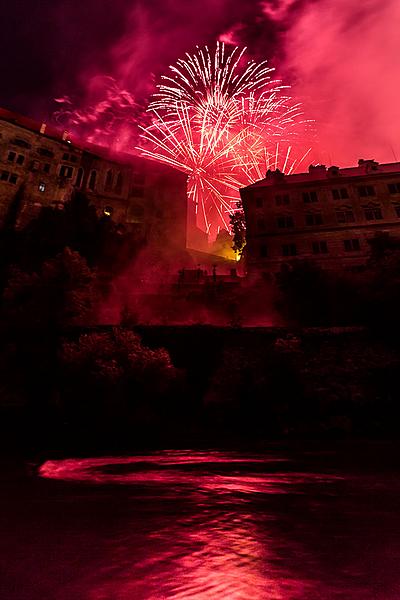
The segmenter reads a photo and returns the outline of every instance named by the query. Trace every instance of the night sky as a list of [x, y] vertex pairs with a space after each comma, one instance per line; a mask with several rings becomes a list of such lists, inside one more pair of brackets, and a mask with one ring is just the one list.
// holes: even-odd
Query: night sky
[[184, 0], [68, 0], [16, 0], [2, 7], [3, 26], [0, 41], [1, 106], [41, 119], [48, 118], [55, 108], [53, 98], [67, 95], [84, 106], [93, 77], [109, 74], [144, 103], [154, 89], [154, 83], [168, 67], [187, 51], [193, 52], [195, 45], [212, 44], [219, 39], [247, 46], [250, 54], [258, 59], [270, 58], [282, 78], [293, 86], [292, 94], [303, 102], [308, 116], [316, 121], [322, 158], [342, 164], [352, 162], [364, 154], [386, 162], [400, 157], [400, 120], [398, 104], [394, 100], [398, 94], [400, 43], [398, 24], [400, 20], [400, 3], [396, 0], [365, 0], [361, 3], [353, 0], [266, 0], [255, 2], [243, 0], [205, 0], [188, 2]]

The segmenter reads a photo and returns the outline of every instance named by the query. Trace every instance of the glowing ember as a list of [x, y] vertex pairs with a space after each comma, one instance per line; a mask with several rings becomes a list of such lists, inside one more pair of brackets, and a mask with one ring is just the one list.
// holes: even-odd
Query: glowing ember
[[271, 79], [272, 68], [266, 62], [245, 61], [245, 48], [227, 51], [223, 43], [218, 42], [213, 55], [206, 47], [171, 66], [172, 76], [165, 76], [148, 108], [153, 117], [153, 124], [142, 129], [145, 145], [141, 149], [144, 154], [186, 172], [189, 177], [189, 196], [195, 204], [199, 225], [214, 238], [221, 227], [229, 229], [229, 214], [235, 210], [239, 188], [263, 177], [266, 170], [279, 168], [288, 174], [298, 167], [308, 153], [309, 149], [298, 158], [293, 158], [293, 144], [306, 129], [308, 122], [303, 119], [300, 104], [294, 103], [284, 91], [286, 87], [279, 81]]

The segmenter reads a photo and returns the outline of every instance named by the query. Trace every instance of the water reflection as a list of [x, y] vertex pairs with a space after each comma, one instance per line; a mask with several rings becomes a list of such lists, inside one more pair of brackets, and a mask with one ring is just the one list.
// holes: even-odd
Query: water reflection
[[[165, 451], [148, 455], [75, 459], [45, 462], [41, 467], [36, 495], [29, 495], [30, 511], [25, 506], [15, 514], [6, 534], [8, 556], [16, 579], [5, 588], [7, 600], [192, 600], [398, 600], [400, 596], [397, 560], [400, 556], [398, 500], [399, 485], [394, 477], [389, 481], [375, 473], [351, 474], [333, 469], [321, 469], [322, 460], [312, 464], [287, 455], [226, 453], [220, 452]], [[17, 562], [10, 541], [20, 520], [27, 552], [22, 557], [19, 545]]]
[[[273, 521], [273, 516], [259, 511], [252, 513], [248, 508], [248, 503], [258, 496], [292, 493], [304, 494], [303, 486], [314, 482], [325, 483], [339, 479], [338, 476], [285, 471], [290, 462], [287, 458], [214, 452], [198, 453], [169, 451], [150, 455], [114, 458], [78, 459], [46, 462], [40, 469], [41, 477], [98, 484], [122, 484], [133, 486], [157, 487], [160, 498], [179, 498], [183, 491], [188, 506], [182, 507], [185, 513], [168, 518], [169, 506], [165, 506], [166, 512], [165, 519], [152, 515], [157, 520], [157, 527], [141, 540], [140, 558], [136, 547], [132, 558], [132, 539], [129, 532], [119, 540], [119, 555], [125, 556], [121, 563], [113, 556], [114, 568], [111, 577], [110, 565], [96, 574], [99, 581], [90, 589], [90, 599], [136, 599], [203, 600], [267, 598], [273, 600], [305, 598], [311, 584], [292, 573], [284, 572], [274, 552], [274, 536], [267, 524]], [[137, 527], [135, 520], [128, 527]]]

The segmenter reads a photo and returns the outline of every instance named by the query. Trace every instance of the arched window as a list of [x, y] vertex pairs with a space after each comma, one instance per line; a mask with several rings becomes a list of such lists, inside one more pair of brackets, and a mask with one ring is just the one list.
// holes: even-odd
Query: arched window
[[96, 183], [97, 173], [94, 169], [93, 171], [91, 171], [88, 184], [88, 188], [92, 191], [96, 190], [95, 189]]
[[76, 180], [75, 183], [76, 187], [80, 188], [82, 184], [83, 178], [84, 173], [83, 168], [79, 168], [77, 174]]
[[122, 189], [123, 181], [122, 173], [120, 171], [117, 176], [115, 188], [115, 192], [117, 193], [121, 193]]
[[105, 191], [111, 191], [113, 183], [113, 172], [111, 169], [107, 171], [106, 176], [105, 187]]

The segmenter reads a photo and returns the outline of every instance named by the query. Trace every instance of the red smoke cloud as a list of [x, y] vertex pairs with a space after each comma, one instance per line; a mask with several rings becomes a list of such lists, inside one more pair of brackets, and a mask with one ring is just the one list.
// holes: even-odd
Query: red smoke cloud
[[293, 79], [293, 95], [301, 97], [308, 114], [315, 118], [319, 140], [317, 151], [320, 162], [343, 165], [355, 164], [360, 157], [377, 159], [382, 162], [400, 161], [400, 112], [398, 99], [400, 92], [399, 68], [400, 46], [400, 3], [396, 0], [365, 0], [361, 3], [353, 0], [323, 0], [303, 6], [283, 38], [283, 46], [286, 58], [283, 68]]
[[[168, 71], [168, 64], [174, 63], [187, 52], [193, 52], [195, 45], [209, 44], [213, 48], [216, 39], [248, 47], [249, 54], [258, 60], [268, 58], [277, 68], [277, 76], [292, 85], [291, 95], [302, 100], [306, 117], [315, 119], [317, 135], [313, 156], [322, 163], [345, 165], [355, 164], [361, 156], [388, 162], [400, 158], [400, 117], [397, 99], [399, 88], [398, 79], [400, 3], [396, 0], [366, 0], [362, 3], [354, 0], [262, 0], [256, 4], [235, 0], [207, 0], [189, 3], [183, 0], [136, 2], [125, 1], [123, 10], [121, 4], [117, 8], [125, 11], [125, 26], [109, 46], [104, 66], [84, 66], [80, 77], [84, 93], [79, 93], [83, 104], [89, 104], [93, 95], [94, 82], [115, 80], [121, 91], [127, 90], [139, 107], [146, 104], [161, 74]], [[102, 95], [108, 100], [108, 90]]]

